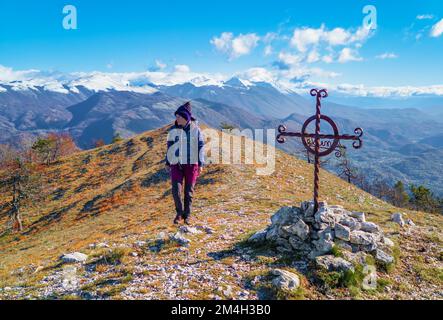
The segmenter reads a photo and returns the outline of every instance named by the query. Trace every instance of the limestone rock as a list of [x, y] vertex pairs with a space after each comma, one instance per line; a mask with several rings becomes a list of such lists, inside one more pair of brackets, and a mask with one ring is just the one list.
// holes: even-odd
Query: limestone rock
[[187, 246], [191, 241], [184, 236], [179, 230], [178, 232], [174, 234], [171, 238], [171, 240], [176, 242], [180, 244], [180, 245]]
[[402, 227], [405, 225], [405, 222], [403, 218], [403, 214], [399, 212], [392, 214], [391, 219], [394, 222], [398, 224]]
[[271, 218], [271, 221], [273, 225], [283, 225], [288, 224], [292, 222], [296, 222], [301, 214], [299, 208], [295, 207], [291, 207], [287, 206], [288, 207], [283, 207], [278, 210]]
[[336, 217], [333, 212], [332, 210], [331, 210], [327, 207], [322, 207], [314, 214], [315, 222], [319, 223], [323, 223], [328, 225], [329, 226], [333, 227], [334, 226], [336, 221]]
[[376, 233], [380, 232], [380, 230], [379, 226], [372, 222], [361, 222], [361, 225], [360, 230], [371, 233]]
[[357, 263], [355, 264], [365, 265], [366, 263], [367, 254], [366, 253], [361, 251], [354, 253], [347, 251], [343, 251], [343, 255], [345, 259], [346, 260], [350, 262]]
[[351, 232], [350, 228], [345, 226], [338, 223], [335, 226], [334, 231], [335, 229], [335, 237], [342, 240], [347, 241], [349, 241]]
[[301, 239], [302, 240], [306, 240], [309, 236], [309, 227], [303, 220], [299, 219], [296, 223], [289, 226], [286, 226], [282, 228], [289, 233], [289, 234], [294, 235]]
[[394, 243], [392, 240], [386, 237], [383, 237], [383, 244], [387, 246], [392, 248], [392, 246], [393, 248], [395, 244]]
[[335, 239], [334, 241], [335, 245], [342, 249], [347, 251], [352, 252], [353, 250], [352, 246], [346, 241], [344, 241], [339, 239]]
[[360, 245], [372, 245], [376, 244], [377, 239], [373, 234], [358, 230], [356, 230], [351, 232], [350, 237], [350, 243]]
[[138, 247], [143, 247], [147, 245], [147, 243], [148, 242], [144, 241], [138, 240], [140, 241], [137, 241], [133, 244]]
[[201, 231], [194, 227], [183, 225], [184, 226], [180, 226], [179, 231], [183, 233], [198, 234], [202, 233]]
[[316, 250], [316, 254], [323, 254], [327, 253], [331, 251], [335, 243], [330, 240], [320, 239], [318, 240], [313, 242], [314, 245]]
[[333, 256], [334, 255], [325, 255], [321, 256], [317, 256], [315, 260], [317, 265], [327, 270], [328, 271], [354, 271], [354, 267], [352, 263], [342, 258]]
[[[314, 203], [311, 199], [311, 201], [305, 201], [301, 203], [300, 207], [302, 215], [306, 218], [311, 217], [313, 217], [315, 213], [314, 210]], [[319, 201], [319, 209], [327, 206], [327, 203], [325, 201], [321, 201], [320, 203]]]
[[329, 227], [326, 228], [317, 232], [318, 239], [324, 240], [331, 241], [334, 239], [334, 230]]
[[267, 230], [265, 229], [258, 231], [247, 240], [250, 242], [259, 243], [264, 241], [266, 240], [266, 236]]
[[365, 218], [365, 214], [366, 213], [353, 211], [349, 213], [349, 216], [356, 219], [360, 222], [364, 222], [366, 221]]
[[352, 217], [348, 216], [342, 216], [339, 221], [339, 223], [350, 228], [352, 230], [359, 230], [361, 226], [361, 223], [356, 219]]
[[[272, 223], [266, 230], [262, 230], [251, 236], [250, 241], [272, 241], [277, 251], [283, 253], [289, 253], [298, 252], [307, 255], [309, 259], [316, 259], [317, 263], [329, 270], [353, 270], [353, 263], [366, 265], [367, 254], [378, 255], [378, 260], [388, 263], [392, 260], [390, 247], [394, 244], [390, 240], [384, 237], [381, 228], [373, 222], [367, 222], [364, 212], [349, 212], [341, 206], [329, 206], [325, 203], [320, 203], [318, 211], [313, 212], [313, 201], [301, 203], [300, 208], [290, 207], [284, 207], [277, 211], [271, 218]], [[332, 256], [331, 252], [334, 246], [343, 249], [341, 258]]]
[[299, 238], [295, 236], [291, 236], [288, 240], [294, 250], [299, 251], [310, 251], [310, 245]]
[[287, 240], [283, 238], [279, 238], [276, 240], [276, 244], [279, 246], [285, 248], [283, 249], [287, 249], [283, 251], [291, 251], [292, 249], [292, 247], [288, 240]]
[[72, 252], [74, 253], [70, 253], [62, 255], [61, 258], [62, 262], [67, 263], [84, 263], [87, 259], [89, 257], [85, 254], [78, 252]]
[[377, 249], [376, 252], [375, 257], [376, 261], [386, 265], [390, 264], [394, 262], [394, 258], [390, 255], [386, 253], [380, 249]]
[[272, 280], [272, 284], [276, 287], [281, 290], [291, 291], [298, 288], [300, 285], [300, 279], [298, 275], [288, 271], [280, 269], [275, 269], [271, 271], [272, 276], [273, 275], [277, 277]]
[[278, 239], [279, 235], [279, 230], [278, 226], [274, 226], [274, 225], [267, 230], [266, 235], [266, 240], [271, 241], [276, 241]]

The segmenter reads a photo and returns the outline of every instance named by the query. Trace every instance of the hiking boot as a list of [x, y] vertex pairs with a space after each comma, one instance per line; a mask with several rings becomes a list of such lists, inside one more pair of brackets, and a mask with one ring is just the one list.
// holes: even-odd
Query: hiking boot
[[174, 224], [179, 224], [180, 220], [181, 222], [182, 216], [180, 215], [176, 215], [175, 219], [173, 221]]
[[190, 217], [186, 217], [184, 220], [184, 222], [186, 225], [190, 225], [191, 224], [191, 220]]

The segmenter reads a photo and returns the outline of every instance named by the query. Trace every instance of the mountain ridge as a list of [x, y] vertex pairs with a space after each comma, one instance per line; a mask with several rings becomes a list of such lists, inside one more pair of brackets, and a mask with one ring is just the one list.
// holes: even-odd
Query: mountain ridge
[[[168, 242], [159, 252], [155, 247], [163, 235], [178, 230], [171, 222], [174, 215], [167, 173], [163, 167], [167, 126], [107, 146], [80, 152], [47, 167], [44, 172], [42, 200], [33, 203], [23, 211], [25, 230], [18, 234], [3, 233], [0, 237], [0, 249], [2, 260], [0, 271], [0, 287], [8, 287], [8, 291], [0, 290], [0, 298], [25, 298], [139, 299], [196, 298], [211, 299], [220, 285], [225, 290], [229, 286], [235, 298], [247, 293], [249, 299], [259, 299], [258, 293], [247, 286], [248, 280], [275, 266], [292, 267], [278, 259], [278, 255], [260, 256], [249, 249], [233, 250], [250, 234], [267, 225], [271, 214], [281, 206], [297, 204], [312, 197], [312, 166], [276, 149], [276, 170], [271, 176], [256, 176], [256, 165], [209, 165], [198, 180], [194, 210], [195, 226], [209, 231], [190, 236], [192, 240], [188, 249]], [[442, 215], [402, 210], [418, 225], [410, 230], [404, 230], [390, 220], [391, 214], [399, 210], [321, 169], [321, 199], [333, 204], [340, 204], [349, 210], [366, 212], [368, 220], [380, 224], [384, 230], [401, 248], [401, 257], [393, 273], [381, 276], [391, 289], [372, 293], [361, 292], [361, 298], [430, 298], [436, 296], [435, 284], [439, 283], [437, 278], [429, 277], [438, 270], [438, 251], [441, 245]], [[86, 264], [75, 266], [79, 282], [73, 290], [62, 286], [64, 265], [59, 262], [59, 255], [74, 251], [86, 253], [90, 258]], [[333, 297], [350, 298], [352, 293], [339, 289], [326, 293], [306, 276], [303, 277], [304, 297], [310, 299]], [[423, 243], [427, 243], [428, 264], [419, 260], [417, 255]], [[7, 217], [0, 215], [0, 226], [5, 225]], [[0, 194], [0, 205], [6, 200]]]

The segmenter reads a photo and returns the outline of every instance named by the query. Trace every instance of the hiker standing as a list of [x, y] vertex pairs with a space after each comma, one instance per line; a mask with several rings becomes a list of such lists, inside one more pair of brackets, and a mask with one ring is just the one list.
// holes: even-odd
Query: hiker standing
[[192, 115], [191, 102], [187, 102], [178, 108], [175, 113], [176, 121], [168, 133], [167, 151], [166, 158], [166, 165], [170, 173], [172, 188], [172, 193], [176, 210], [176, 216], [174, 220], [174, 224], [178, 224], [181, 219], [184, 219], [185, 224], [190, 224], [190, 219], [194, 189], [197, 178], [201, 172], [204, 162], [204, 140], [196, 120]]

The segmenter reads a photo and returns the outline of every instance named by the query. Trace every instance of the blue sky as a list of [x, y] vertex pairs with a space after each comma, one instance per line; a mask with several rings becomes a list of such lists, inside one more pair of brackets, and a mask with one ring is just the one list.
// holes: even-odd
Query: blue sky
[[[234, 73], [253, 68], [292, 70], [291, 77], [323, 82], [362, 84], [369, 86], [422, 86], [442, 84], [443, 64], [443, 35], [431, 36], [431, 28], [443, 19], [443, 4], [442, 0], [380, 1], [343, 0], [339, 1], [232, 1], [228, 0], [220, 1], [140, 1], [130, 0], [122, 1], [58, 0], [18, 1], [2, 1], [0, 5], [0, 64], [15, 70], [33, 69], [69, 72], [79, 71], [130, 72], [142, 71], [154, 68], [157, 62], [166, 71], [177, 65], [187, 65], [193, 72]], [[326, 37], [339, 27], [350, 36], [355, 35], [365, 16], [361, 9], [366, 5], [374, 5], [377, 10], [377, 29], [360, 41], [347, 40], [341, 45], [331, 46], [330, 40], [320, 40], [316, 43], [311, 42], [305, 52], [300, 52], [301, 44], [294, 40], [294, 31], [310, 28]], [[78, 30], [65, 30], [62, 26], [63, 15], [62, 10], [67, 3], [77, 7]], [[232, 48], [233, 41], [242, 35], [251, 36], [249, 45], [238, 53]], [[343, 59], [339, 63], [339, 57], [345, 47], [349, 49]], [[313, 53], [312, 62], [307, 62], [306, 55]], [[327, 54], [332, 56], [332, 62], [326, 59]], [[215, 39], [222, 40], [217, 47]]]

